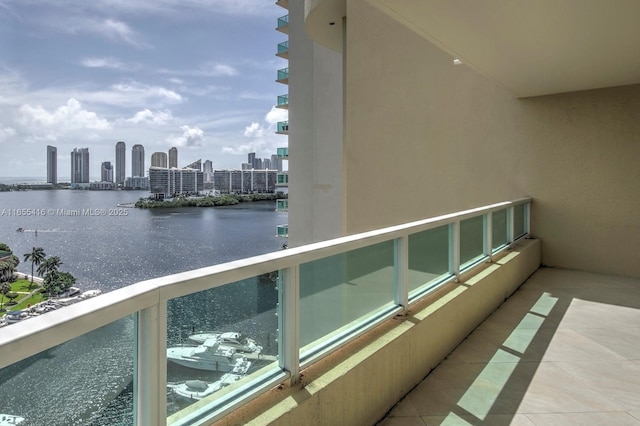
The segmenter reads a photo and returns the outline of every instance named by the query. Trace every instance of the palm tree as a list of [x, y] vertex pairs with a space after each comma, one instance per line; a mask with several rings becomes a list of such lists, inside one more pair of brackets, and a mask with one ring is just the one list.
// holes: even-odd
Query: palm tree
[[33, 285], [34, 265], [39, 265], [47, 257], [42, 247], [33, 247], [31, 253], [24, 254], [24, 262], [31, 261], [32, 265], [30, 289]]
[[40, 276], [45, 277], [50, 274], [54, 274], [58, 272], [58, 268], [63, 264], [58, 256], [52, 256], [42, 261], [37, 270], [37, 271]]

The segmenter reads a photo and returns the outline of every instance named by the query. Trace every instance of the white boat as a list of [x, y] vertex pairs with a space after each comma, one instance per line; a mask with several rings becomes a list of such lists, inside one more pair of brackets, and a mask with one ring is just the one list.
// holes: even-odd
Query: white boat
[[186, 367], [204, 370], [229, 372], [238, 366], [243, 365], [247, 362], [246, 357], [239, 354], [231, 347], [221, 345], [217, 339], [210, 339], [198, 346], [184, 346], [167, 348], [167, 359], [175, 363]]
[[21, 423], [25, 420], [25, 418], [18, 416], [6, 414], [0, 414], [0, 426], [10, 426], [17, 425]]
[[97, 289], [92, 289], [94, 290], [89, 290], [84, 292], [78, 296], [79, 298], [84, 300], [85, 299], [91, 298], [99, 295], [100, 293], [101, 295], [101, 290]]
[[258, 345], [255, 340], [251, 339], [239, 332], [225, 332], [221, 333], [209, 332], [203, 332], [189, 336], [189, 339], [197, 343], [203, 344], [206, 340], [214, 339], [220, 342], [221, 345], [233, 348], [239, 352], [255, 353], [258, 354], [262, 352], [263, 347]]
[[210, 383], [199, 380], [189, 380], [182, 383], [168, 385], [174, 394], [188, 400], [200, 400], [218, 391], [224, 387], [239, 381], [243, 376], [238, 374], [230, 373], [226, 373], [217, 381]]

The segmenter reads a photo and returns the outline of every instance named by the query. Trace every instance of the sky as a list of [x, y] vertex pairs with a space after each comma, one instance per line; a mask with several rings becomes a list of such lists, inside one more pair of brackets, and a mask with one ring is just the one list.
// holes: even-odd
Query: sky
[[131, 174], [131, 146], [141, 143], [145, 149], [145, 167], [149, 168], [151, 153], [177, 147], [179, 168], [200, 159], [212, 161], [214, 169], [239, 168], [251, 151], [259, 158], [269, 158], [279, 146], [287, 146], [286, 136], [275, 135], [276, 122], [287, 119], [287, 111], [275, 108], [277, 96], [287, 93], [287, 86], [275, 82], [277, 70], [288, 66], [286, 60], [276, 57], [277, 44], [286, 40], [286, 35], [275, 31], [278, 17], [288, 13], [270, 0], [0, 0], [0, 177], [46, 177], [46, 145], [56, 146], [58, 151], [58, 180], [70, 176], [70, 152], [75, 148], [89, 148], [91, 178], [100, 177], [100, 166], [103, 161], [115, 162], [115, 143], [123, 140], [127, 147], [126, 176]]

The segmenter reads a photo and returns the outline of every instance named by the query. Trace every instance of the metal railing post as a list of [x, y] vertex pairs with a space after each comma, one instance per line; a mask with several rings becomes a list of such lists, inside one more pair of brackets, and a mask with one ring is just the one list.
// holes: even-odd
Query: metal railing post
[[515, 207], [511, 206], [507, 208], [507, 239], [509, 244], [513, 243], [515, 239]]
[[395, 277], [394, 300], [395, 304], [403, 307], [403, 314], [407, 312], [409, 304], [408, 297], [409, 290], [408, 279], [408, 256], [409, 252], [408, 247], [409, 236], [403, 236], [394, 240], [394, 255]]
[[460, 282], [460, 220], [450, 224], [449, 227], [449, 272], [456, 276], [456, 282]]
[[489, 257], [489, 262], [493, 263], [493, 258], [492, 254], [493, 250], [493, 225], [492, 212], [489, 212], [483, 216], [483, 239], [484, 255]]
[[167, 302], [161, 302], [156, 305], [140, 311], [136, 314], [135, 323], [136, 348], [134, 362], [134, 399], [135, 403], [134, 412], [134, 424], [138, 426], [152, 426], [165, 425], [167, 416], [166, 404], [167, 400], [166, 387], [167, 379], [166, 340], [167, 318]]
[[299, 339], [299, 265], [294, 266], [283, 270], [283, 278], [279, 290], [279, 307], [278, 326], [279, 334], [278, 338], [279, 352], [279, 364], [280, 368], [290, 373], [290, 383], [295, 385], [299, 380], [299, 372], [300, 368], [299, 351], [300, 350]]

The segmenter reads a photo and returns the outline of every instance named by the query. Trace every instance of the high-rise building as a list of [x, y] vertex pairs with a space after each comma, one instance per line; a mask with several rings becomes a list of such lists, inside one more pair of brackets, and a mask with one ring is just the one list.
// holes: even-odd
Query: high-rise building
[[145, 153], [144, 148], [141, 144], [137, 144], [132, 147], [132, 157], [131, 161], [132, 167], [132, 177], [144, 177], [145, 173]]
[[115, 182], [118, 186], [124, 184], [125, 179], [126, 161], [126, 145], [124, 141], [120, 141], [116, 143], [115, 172]]
[[71, 153], [71, 184], [85, 183], [89, 183], [89, 148], [75, 148]]
[[179, 195], [191, 195], [199, 193], [203, 188], [204, 175], [202, 171], [191, 169], [161, 168], [152, 166], [149, 170], [149, 181], [150, 191], [155, 198], [162, 199]]
[[263, 158], [265, 159], [262, 159], [262, 168], [265, 169], [272, 169], [271, 160], [267, 158]]
[[184, 169], [192, 169], [200, 171], [202, 171], [202, 164], [201, 159], [198, 160], [184, 167]]
[[163, 152], [154, 152], [151, 157], [151, 167], [156, 167], [167, 168], [167, 153]]
[[168, 167], [171, 168], [177, 168], [178, 166], [178, 152], [176, 147], [173, 147], [169, 149], [168, 156]]
[[282, 171], [282, 160], [278, 157], [279, 156], [275, 154], [271, 156], [271, 162], [270, 160], [271, 167], [273, 170]]
[[248, 154], [248, 159], [247, 163], [251, 165], [252, 168], [255, 168], [255, 159], [256, 153], [254, 152]]
[[101, 182], [113, 182], [113, 168], [111, 162], [107, 161], [106, 162], [102, 162], [101, 167]]
[[213, 174], [212, 161], [210, 160], [206, 160], [203, 165], [204, 179], [205, 182], [213, 182]]
[[57, 147], [47, 145], [47, 182], [52, 184], [55, 186], [57, 183]]

